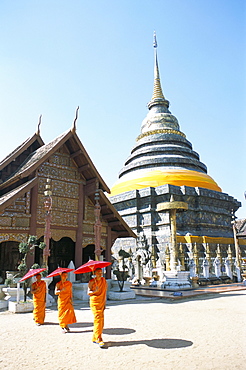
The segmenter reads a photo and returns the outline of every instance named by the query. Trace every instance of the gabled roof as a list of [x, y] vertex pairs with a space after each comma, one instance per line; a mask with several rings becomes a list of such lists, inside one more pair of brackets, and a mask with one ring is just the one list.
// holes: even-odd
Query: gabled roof
[[[77, 166], [78, 170], [86, 181], [87, 189], [87, 195], [95, 205], [95, 187], [90, 185], [96, 183], [96, 189], [100, 195], [101, 216], [107, 222], [112, 231], [116, 233], [118, 237], [131, 237], [136, 238], [135, 234], [112, 205], [104, 192], [110, 192], [109, 188], [101, 177], [77, 135], [74, 129], [65, 132], [49, 143], [41, 146], [30, 154], [24, 161], [0, 186], [0, 190], [3, 195], [0, 198], [0, 212], [2, 212], [18, 198], [22, 196], [34, 186], [38, 182], [37, 171], [40, 166], [54, 153], [61, 147], [65, 145], [71, 157]], [[37, 139], [34, 134], [33, 138], [29, 139], [25, 142], [0, 163], [10, 163], [13, 158], [25, 150], [34, 138]]]
[[22, 196], [32, 188], [38, 182], [38, 178], [35, 178], [31, 180], [22, 185], [7, 193], [1, 196], [0, 197], [0, 214], [17, 199]]
[[28, 157], [15, 172], [0, 185], [0, 190], [20, 180], [21, 179], [26, 178], [35, 172], [38, 168], [44, 162], [63, 145], [66, 144], [67, 147], [74, 161], [78, 165], [78, 170], [82, 173], [86, 180], [90, 180], [94, 178], [98, 180], [99, 185], [99, 189], [102, 189], [103, 191], [110, 192], [109, 188], [101, 177], [90, 158], [77, 135], [73, 130], [68, 130], [49, 143], [38, 148], [35, 152], [31, 153]]
[[236, 220], [235, 224], [237, 231], [237, 235], [236, 233], [237, 238], [246, 238], [246, 218], [244, 219]]
[[35, 133], [32, 137], [30, 137], [26, 140], [12, 152], [1, 161], [0, 162], [0, 171], [8, 165], [13, 161], [15, 161], [17, 158], [19, 156], [33, 144], [36, 142], [36, 146], [39, 147], [43, 146], [44, 144], [43, 140], [42, 139], [39, 134]]

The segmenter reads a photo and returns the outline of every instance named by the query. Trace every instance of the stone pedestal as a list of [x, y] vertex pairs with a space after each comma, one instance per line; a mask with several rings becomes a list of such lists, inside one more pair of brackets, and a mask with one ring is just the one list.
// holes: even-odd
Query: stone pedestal
[[30, 300], [25, 301], [27, 302], [22, 302], [10, 301], [8, 303], [8, 309], [10, 312], [17, 313], [32, 312], [33, 310], [33, 302]]
[[[6, 307], [9, 311], [14, 313], [23, 312], [32, 312], [33, 310], [33, 302], [28, 297], [26, 302], [22, 301], [24, 300], [24, 289], [22, 288], [13, 288], [7, 287], [2, 289], [2, 290], [5, 294], [6, 295], [4, 299], [6, 303]], [[31, 288], [27, 288], [27, 293], [30, 289]]]
[[[76, 281], [76, 276], [73, 271], [69, 272], [68, 271], [68, 276], [67, 281], [68, 279], [71, 283], [75, 283]], [[70, 261], [69, 266], [68, 264], [68, 268], [74, 269], [75, 271], [75, 266], [73, 261]]]
[[74, 282], [73, 285], [73, 298], [76, 299], [84, 301], [89, 301], [89, 297], [87, 293], [88, 287], [88, 283], [80, 283]]
[[116, 280], [112, 280], [109, 282], [108, 280], [108, 289], [107, 298], [110, 300], [114, 300], [118, 301], [123, 300], [134, 299], [135, 297], [135, 291], [131, 290], [130, 285], [131, 287], [131, 282], [127, 281], [125, 281], [123, 290], [121, 293], [119, 288], [118, 281]]
[[53, 280], [53, 277], [49, 278], [45, 278], [47, 277], [41, 279], [44, 280], [46, 284], [46, 307], [48, 307], [52, 306], [52, 305], [55, 301], [55, 300], [49, 293], [49, 288], [48, 288], [50, 284]]
[[189, 279], [190, 275], [190, 273], [186, 271], [165, 271], [164, 273], [165, 281], [163, 282], [161, 287], [164, 289], [171, 290], [178, 290], [187, 289], [191, 288], [191, 283]]
[[145, 281], [145, 285], [149, 286], [151, 281], [153, 278], [152, 277], [148, 277], [144, 276], [143, 279]]
[[[14, 301], [16, 302], [17, 300], [18, 288], [14, 288], [6, 287], [7, 288], [3, 288], [2, 290], [5, 294], [6, 295], [4, 299], [5, 300], [8, 302], [10, 301]], [[19, 288], [19, 300], [24, 300], [24, 292], [23, 288]], [[30, 290], [28, 287], [27, 292]]]
[[5, 294], [2, 289], [7, 287], [5, 286], [7, 285], [1, 284], [0, 285], [0, 310], [2, 309], [6, 309], [8, 306], [8, 302], [3, 298], [5, 298]]
[[199, 277], [197, 276], [192, 277], [190, 278], [192, 286], [192, 288], [198, 288], [199, 287], [198, 280], [199, 282]]
[[0, 300], [0, 310], [3, 309], [7, 309], [8, 307], [8, 302], [3, 300]]

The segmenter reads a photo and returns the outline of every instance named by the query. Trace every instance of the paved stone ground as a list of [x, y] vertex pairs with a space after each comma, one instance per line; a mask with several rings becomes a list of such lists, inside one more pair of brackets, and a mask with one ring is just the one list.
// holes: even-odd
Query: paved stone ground
[[0, 350], [0, 369], [14, 370], [19, 369], [54, 369], [58, 370], [95, 369], [125, 369], [148, 370], [177, 369], [222, 370], [246, 369], [246, 290], [221, 293], [216, 293], [198, 297], [186, 298], [177, 301], [172, 299], [160, 298], [143, 298], [139, 297], [135, 300], [120, 302], [108, 302], [105, 317], [104, 341], [108, 344], [104, 350], [91, 342], [93, 323], [93, 319], [88, 303], [75, 303], [77, 322], [71, 326], [71, 333], [62, 334], [58, 324], [56, 306], [47, 309], [45, 326], [37, 327], [33, 324], [32, 313], [18, 314], [12, 314], [7, 311], [0, 312], [1, 341]]
[[242, 283], [233, 283], [229, 284], [212, 285], [191, 289], [179, 290], [175, 292], [182, 295], [175, 296], [173, 291], [165, 290], [161, 289], [142, 286], [134, 287], [134, 289], [137, 295], [142, 295], [150, 297], [172, 298], [177, 300], [181, 300], [184, 298], [192, 298], [196, 296], [200, 296], [210, 294], [227, 292], [232, 291], [246, 290], [246, 284]]

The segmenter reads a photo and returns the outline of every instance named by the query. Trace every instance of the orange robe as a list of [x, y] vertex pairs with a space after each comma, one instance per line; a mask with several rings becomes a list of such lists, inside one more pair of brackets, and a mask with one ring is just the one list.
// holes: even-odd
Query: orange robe
[[46, 297], [46, 285], [45, 281], [41, 280], [39, 282], [37, 281], [32, 284], [32, 290], [34, 290], [38, 289], [36, 293], [33, 293], [33, 304], [34, 306], [33, 315], [36, 324], [43, 324], [44, 322], [45, 317]]
[[66, 327], [69, 324], [75, 323], [76, 322], [76, 318], [72, 302], [72, 283], [69, 281], [65, 281], [63, 284], [61, 281], [56, 284], [56, 289], [58, 290], [65, 289], [59, 293], [58, 298], [58, 317], [59, 323], [62, 328]]
[[90, 295], [90, 307], [93, 313], [94, 317], [94, 321], [93, 336], [92, 341], [97, 341], [101, 336], [103, 331], [104, 323], [104, 313], [106, 302], [106, 297], [107, 285], [106, 281], [104, 277], [101, 277], [100, 280], [92, 279], [89, 284], [90, 284], [91, 288], [90, 290], [95, 290], [98, 286], [98, 290], [94, 293]]

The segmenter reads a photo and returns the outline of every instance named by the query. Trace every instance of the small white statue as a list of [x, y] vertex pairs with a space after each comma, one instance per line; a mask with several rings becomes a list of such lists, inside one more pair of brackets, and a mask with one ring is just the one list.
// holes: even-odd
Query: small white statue
[[193, 258], [191, 258], [189, 262], [190, 277], [195, 277], [196, 275], [196, 266], [195, 262]]

